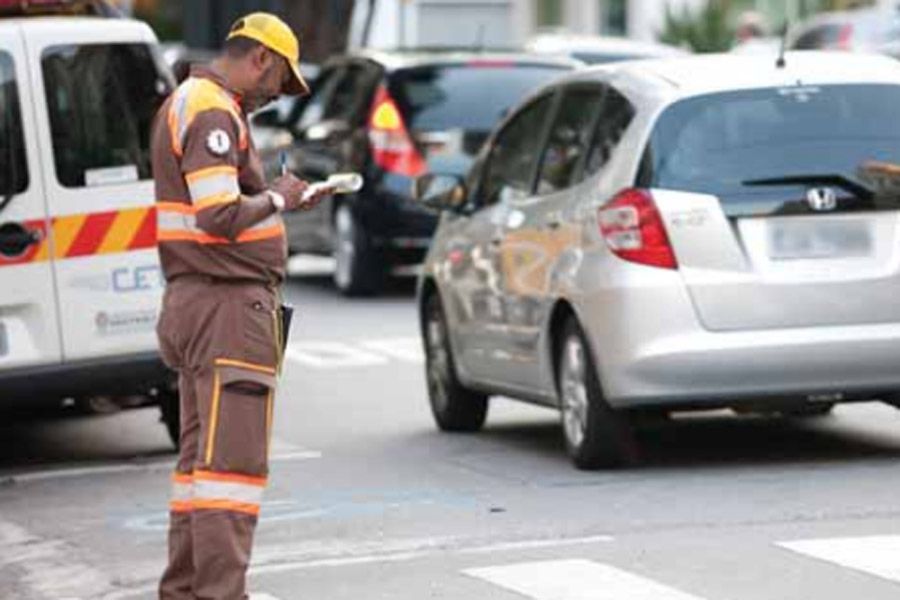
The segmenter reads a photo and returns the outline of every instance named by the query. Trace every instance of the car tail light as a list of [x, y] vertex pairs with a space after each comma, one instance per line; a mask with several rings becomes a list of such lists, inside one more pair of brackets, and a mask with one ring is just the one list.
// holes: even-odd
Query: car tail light
[[851, 24], [846, 24], [841, 27], [838, 35], [837, 48], [841, 50], [852, 50], [852, 41], [854, 30], [854, 26]]
[[426, 173], [426, 162], [415, 146], [395, 102], [383, 85], [377, 91], [369, 119], [368, 135], [374, 161], [379, 166], [389, 172], [415, 177]]
[[608, 203], [599, 209], [598, 218], [600, 230], [610, 250], [619, 257], [628, 261], [662, 268], [677, 269], [677, 262], [660, 214], [649, 191], [641, 189], [626, 189], [618, 194]]

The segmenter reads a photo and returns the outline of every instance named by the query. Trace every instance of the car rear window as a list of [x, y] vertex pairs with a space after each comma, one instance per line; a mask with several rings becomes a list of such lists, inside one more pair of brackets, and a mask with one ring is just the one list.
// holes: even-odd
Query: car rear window
[[0, 51], [0, 112], [2, 116], [0, 120], [0, 164], [7, 166], [0, 170], [0, 203], [5, 197], [23, 192], [28, 187], [28, 176], [17, 83], [15, 75], [13, 59], [8, 53]]
[[411, 131], [442, 131], [456, 129], [489, 132], [511, 107], [522, 101], [529, 92], [568, 70], [563, 66], [524, 64], [502, 61], [474, 61], [468, 64], [420, 67], [401, 70], [395, 73], [390, 82], [390, 92], [398, 104]]
[[[641, 186], [717, 195], [729, 215], [763, 214], [784, 209], [785, 204], [802, 197], [813, 186], [830, 185], [845, 193], [867, 196], [858, 192], [863, 188], [873, 193], [859, 207], [876, 208], [879, 203], [896, 204], [896, 184], [878, 174], [892, 171], [883, 165], [895, 165], [900, 174], [900, 85], [868, 84], [776, 88], [722, 93], [701, 96], [677, 102], [664, 111], [654, 127], [638, 181]], [[883, 166], [872, 170], [873, 161]]]
[[144, 44], [93, 44], [57, 46], [47, 49], [42, 55], [42, 67], [48, 104], [56, 170], [59, 181], [64, 187], [79, 187], [129, 182], [151, 178], [149, 142], [151, 122], [157, 109], [171, 89], [171, 82], [160, 66], [150, 47]]

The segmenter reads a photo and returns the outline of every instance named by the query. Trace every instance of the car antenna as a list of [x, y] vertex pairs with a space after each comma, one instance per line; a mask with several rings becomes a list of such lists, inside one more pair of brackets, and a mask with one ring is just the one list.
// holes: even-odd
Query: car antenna
[[790, 19], [787, 18], [782, 33], [779, 54], [776, 63], [776, 69], [784, 69], [786, 66], [786, 60], [787, 40], [790, 27]]

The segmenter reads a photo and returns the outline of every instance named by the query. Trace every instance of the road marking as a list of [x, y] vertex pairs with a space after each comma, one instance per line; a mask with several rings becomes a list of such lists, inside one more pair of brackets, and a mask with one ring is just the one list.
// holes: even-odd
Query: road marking
[[[300, 546], [279, 546], [257, 552], [258, 559], [251, 567], [250, 572], [257, 575], [329, 567], [338, 567], [377, 563], [404, 562], [446, 554], [486, 554], [500, 552], [509, 552], [611, 542], [614, 538], [607, 536], [591, 536], [587, 537], [525, 540], [485, 545], [466, 546], [467, 541], [456, 538], [429, 538], [396, 542], [380, 541], [376, 544], [362, 543], [323, 549]], [[371, 552], [376, 546], [381, 551]], [[291, 555], [300, 557], [291, 561]], [[660, 600], [671, 600], [665, 597]]]
[[471, 554], [482, 554], [498, 552], [550, 548], [562, 546], [583, 545], [612, 542], [613, 538], [609, 536], [589, 536], [591, 537], [561, 539], [520, 541], [520, 542], [499, 543], [493, 545], [464, 549], [460, 553]]
[[109, 592], [115, 588], [109, 578], [102, 572], [88, 565], [71, 560], [76, 554], [75, 549], [61, 540], [42, 538], [15, 524], [5, 521], [0, 521], [0, 566], [13, 566], [22, 572], [20, 583], [37, 597], [48, 598], [74, 599], [98, 596]]
[[[129, 473], [166, 472], [174, 468], [175, 460], [174, 456], [168, 458], [124, 464], [106, 464], [58, 469], [52, 469], [29, 472], [6, 474], [0, 474], [0, 483], [31, 483], [44, 481]], [[320, 459], [323, 454], [319, 451], [309, 449], [276, 439], [273, 442], [270, 462], [285, 462]]]
[[414, 337], [398, 337], [362, 342], [362, 347], [368, 350], [380, 353], [392, 358], [405, 362], [416, 364], [424, 364], [424, 352], [420, 338]]
[[251, 593], [248, 600], [280, 600], [277, 598], [267, 593]]
[[[399, 563], [445, 555], [462, 554], [483, 554], [612, 542], [614, 538], [607, 536], [589, 536], [568, 538], [523, 540], [483, 545], [470, 545], [471, 541], [464, 538], [446, 537], [413, 539], [323, 543], [315, 540], [292, 544], [264, 545], [254, 549], [252, 562], [249, 572], [252, 577], [285, 572], [377, 564]], [[129, 590], [122, 590], [106, 596], [102, 600], [125, 600], [155, 592], [155, 585], [145, 585], [139, 580], [131, 584]], [[686, 600], [687, 597], [672, 597], [662, 596], [657, 600]], [[620, 600], [632, 600], [629, 596]]]
[[317, 340], [296, 342], [288, 346], [285, 355], [287, 359], [306, 367], [323, 370], [367, 367], [388, 365], [396, 361], [411, 364], [420, 365], [425, 362], [420, 338], [413, 336], [404, 336], [345, 342]]
[[700, 600], [697, 597], [629, 572], [604, 564], [579, 559], [523, 563], [465, 570], [464, 574], [487, 582], [535, 600]]
[[801, 540], [781, 542], [775, 545], [806, 556], [861, 572], [894, 582], [900, 582], [900, 535]]
[[320, 341], [321, 342], [304, 342], [292, 344], [287, 348], [286, 357], [290, 360], [304, 366], [319, 369], [330, 369], [387, 365], [391, 360], [386, 356], [367, 351], [344, 343]]

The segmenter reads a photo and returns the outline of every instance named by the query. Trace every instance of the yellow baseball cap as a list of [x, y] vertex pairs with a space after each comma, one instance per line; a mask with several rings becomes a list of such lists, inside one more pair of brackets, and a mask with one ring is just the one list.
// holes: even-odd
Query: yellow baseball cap
[[307, 95], [311, 90], [301, 74], [299, 66], [300, 46], [298, 38], [287, 24], [277, 16], [262, 12], [258, 12], [247, 15], [235, 22], [231, 29], [227, 39], [231, 39], [240, 36], [255, 40], [286, 59], [293, 73], [293, 77], [282, 91], [289, 95]]

